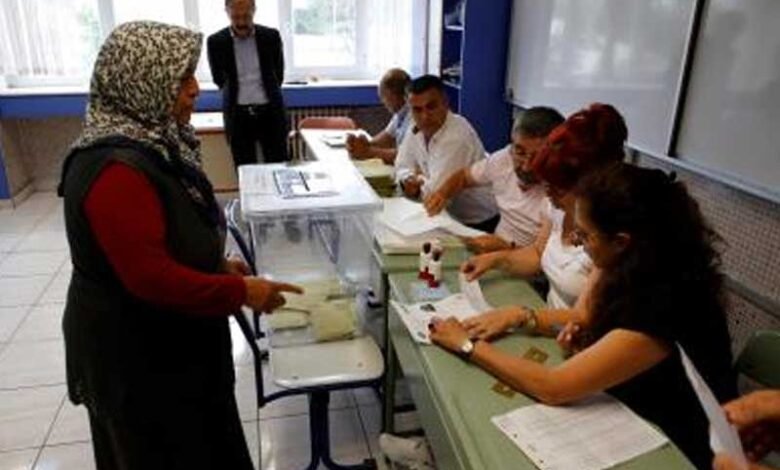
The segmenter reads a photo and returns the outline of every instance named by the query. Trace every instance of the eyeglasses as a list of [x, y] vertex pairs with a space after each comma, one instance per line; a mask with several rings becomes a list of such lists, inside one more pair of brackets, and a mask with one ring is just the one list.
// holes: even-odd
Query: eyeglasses
[[520, 162], [525, 162], [531, 160], [535, 156], [536, 152], [531, 152], [527, 151], [525, 147], [521, 145], [512, 144], [511, 150], [514, 160]]

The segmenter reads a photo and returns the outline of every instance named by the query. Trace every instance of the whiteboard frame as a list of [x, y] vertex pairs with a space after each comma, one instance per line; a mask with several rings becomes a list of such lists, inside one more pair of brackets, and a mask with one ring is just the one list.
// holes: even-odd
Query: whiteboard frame
[[[709, 4], [708, 0], [694, 0], [693, 9], [684, 51], [682, 65], [675, 93], [675, 99], [670, 126], [667, 130], [667, 144], [665, 154], [661, 154], [634, 144], [629, 141], [626, 146], [630, 150], [638, 152], [643, 155], [670, 165], [708, 178], [712, 180], [748, 194], [773, 203], [780, 204], [780, 188], [773, 189], [755, 181], [750, 181], [731, 174], [686, 160], [681, 159], [677, 150], [682, 121], [684, 116], [690, 81], [693, 71], [693, 65], [699, 39], [702, 32], [702, 23], [706, 8]], [[530, 106], [515, 97], [505, 96], [506, 101], [512, 105], [526, 109]], [[510, 90], [507, 83], [504, 90]]]

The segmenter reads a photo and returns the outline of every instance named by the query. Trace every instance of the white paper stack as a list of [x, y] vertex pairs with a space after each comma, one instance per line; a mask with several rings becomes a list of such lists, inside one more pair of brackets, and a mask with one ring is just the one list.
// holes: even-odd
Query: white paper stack
[[667, 438], [635, 414], [622, 403], [606, 394], [599, 394], [569, 406], [530, 405], [492, 418], [493, 423], [529, 457], [537, 467], [543, 470], [599, 470], [611, 467], [658, 448], [667, 442]]
[[377, 227], [375, 236], [384, 253], [415, 253], [419, 252], [421, 244], [434, 238], [442, 239], [445, 247], [462, 245], [457, 237], [472, 237], [481, 235], [485, 233], [468, 227], [453, 219], [448, 213], [444, 212], [432, 217], [428, 216], [422, 204], [411, 201], [405, 198], [389, 198], [384, 200], [384, 208], [382, 213], [377, 216]]

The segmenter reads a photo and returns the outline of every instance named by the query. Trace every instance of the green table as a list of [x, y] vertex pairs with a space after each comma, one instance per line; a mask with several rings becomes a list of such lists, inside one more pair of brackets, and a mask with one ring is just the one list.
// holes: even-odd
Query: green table
[[[408, 273], [411, 277], [416, 278], [419, 268], [419, 254], [384, 254], [374, 239], [372, 251], [373, 261], [380, 274], [380, 283], [379, 290], [384, 320], [384, 341], [382, 347], [385, 352], [385, 367], [384, 390], [394, 390], [397, 371], [397, 360], [391, 352], [392, 348], [389, 331], [389, 305], [390, 291], [389, 278], [390, 274]], [[442, 261], [443, 272], [457, 272], [460, 266], [470, 255], [465, 247], [445, 249]], [[383, 401], [382, 426], [383, 432], [393, 432], [394, 404], [392, 399], [388, 398], [389, 394], [385, 393]]]
[[[535, 468], [528, 458], [492, 424], [489, 418], [535, 402], [527, 396], [517, 393], [510, 397], [498, 394], [491, 389], [497, 380], [484, 371], [435, 346], [420, 345], [414, 342], [395, 311], [390, 307], [389, 318], [390, 348], [387, 354], [396, 355], [414, 400], [420, 419], [435, 455], [438, 468], [449, 470], [464, 469], [506, 469]], [[498, 276], [489, 276], [480, 282], [486, 298], [494, 307], [518, 303], [541, 308], [543, 301], [528, 284], [522, 281]], [[688, 469], [693, 468], [677, 448], [670, 444], [619, 466], [624, 469]], [[549, 353], [547, 365], [562, 362], [560, 350], [553, 339], [529, 336], [518, 333], [503, 338], [495, 343], [501, 349], [522, 354], [532, 345]], [[402, 302], [410, 302], [408, 287], [415, 278], [413, 273], [390, 274], [389, 281], [392, 297]], [[456, 273], [449, 273], [444, 277], [451, 291], [457, 291]], [[386, 389], [386, 396], [392, 397], [394, 392]]]

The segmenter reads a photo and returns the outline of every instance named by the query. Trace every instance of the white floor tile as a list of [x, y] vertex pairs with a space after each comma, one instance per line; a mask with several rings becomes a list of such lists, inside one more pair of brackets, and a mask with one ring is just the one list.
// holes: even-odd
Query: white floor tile
[[65, 387], [61, 386], [44, 387], [6, 391], [0, 391], [0, 451], [38, 447], [42, 445], [65, 395]]
[[67, 258], [56, 274], [51, 283], [47, 288], [39, 301], [41, 303], [65, 303], [67, 300], [67, 292], [72, 276], [72, 268], [70, 258]]
[[12, 253], [5, 257], [0, 264], [0, 277], [20, 277], [55, 274], [60, 268], [67, 258], [69, 254], [65, 251], [59, 251], [55, 252], [42, 252]]
[[[12, 251], [23, 238], [21, 235], [14, 234], [0, 233], [0, 253], [4, 253]], [[0, 225], [2, 225], [2, 219], [0, 219]]]
[[64, 303], [67, 299], [67, 294], [70, 283], [72, 268], [70, 262], [66, 261], [49, 286], [47, 287], [39, 301], [41, 303]]
[[62, 317], [65, 305], [62, 303], [53, 303], [51, 304], [36, 305], [31, 309], [12, 339], [13, 342], [59, 339], [63, 337], [62, 326]]
[[382, 410], [381, 406], [361, 406], [357, 408], [361, 419], [370, 450], [375, 459], [380, 460], [380, 454], [381, 454], [378, 442], [379, 435], [381, 431]]
[[40, 231], [37, 226], [36, 229], [19, 242], [14, 248], [14, 252], [32, 252], [55, 251], [68, 251], [68, 244], [66, 234], [63, 230], [51, 231]]
[[[232, 342], [232, 352], [234, 364], [238, 366], [251, 366], [253, 363], [253, 356], [251, 350], [244, 337], [236, 321], [232, 317], [229, 322]], [[263, 339], [259, 342], [260, 347], [265, 347], [265, 339]]]
[[9, 341], [12, 335], [23, 321], [30, 308], [28, 305], [23, 307], [0, 307], [0, 343]]
[[65, 383], [65, 368], [64, 345], [62, 340], [49, 340], [48, 341], [26, 342], [11, 342], [5, 347], [0, 355], [0, 389], [12, 389], [20, 387], [32, 387], [46, 385], [61, 384]]
[[52, 280], [52, 275], [18, 278], [6, 278], [0, 277], [0, 307], [7, 307], [30, 305], [34, 304], [39, 298], [46, 287]]
[[249, 366], [240, 366], [236, 368], [236, 374], [235, 395], [238, 406], [240, 417], [242, 421], [252, 421], [258, 419], [256, 407], [256, 396], [253, 367]]
[[352, 390], [357, 405], [362, 406], [377, 406], [380, 402], [376, 392], [373, 388], [367, 387]]
[[245, 438], [255, 469], [257, 469], [259, 464], [258, 463], [259, 448], [258, 431], [259, 421], [248, 421], [246, 422], [242, 422], [242, 426]]
[[46, 441], [46, 445], [52, 445], [79, 442], [86, 442], [91, 441], [91, 435], [87, 410], [84, 406], [75, 406], [66, 399], [55, 420], [54, 425], [50, 434]]
[[[310, 457], [308, 416], [297, 416], [280, 419], [262, 420], [259, 423], [262, 442], [262, 470], [299, 470], [309, 463]], [[331, 431], [330, 436], [332, 457], [338, 462], [344, 464], [360, 463], [370, 457], [355, 408], [330, 412]]]
[[33, 193], [18, 206], [14, 211], [15, 213], [38, 214], [44, 214], [49, 212], [58, 205], [61, 201], [53, 191], [50, 192], [42, 191]]
[[38, 449], [32, 449], [28, 450], [24, 450], [7, 452], [0, 453], [0, 469], [7, 470], [31, 470], [36, 457], [39, 451]]
[[44, 447], [35, 466], [35, 470], [95, 470], [95, 466], [91, 443], [88, 442], [65, 445], [51, 446]]
[[20, 215], [12, 213], [10, 216], [3, 215], [0, 219], [0, 233], [14, 235], [22, 237], [32, 231], [41, 218], [41, 215]]
[[39, 220], [35, 228], [36, 231], [65, 231], [64, 213], [61, 206], [59, 206], [50, 211], [46, 216]]

